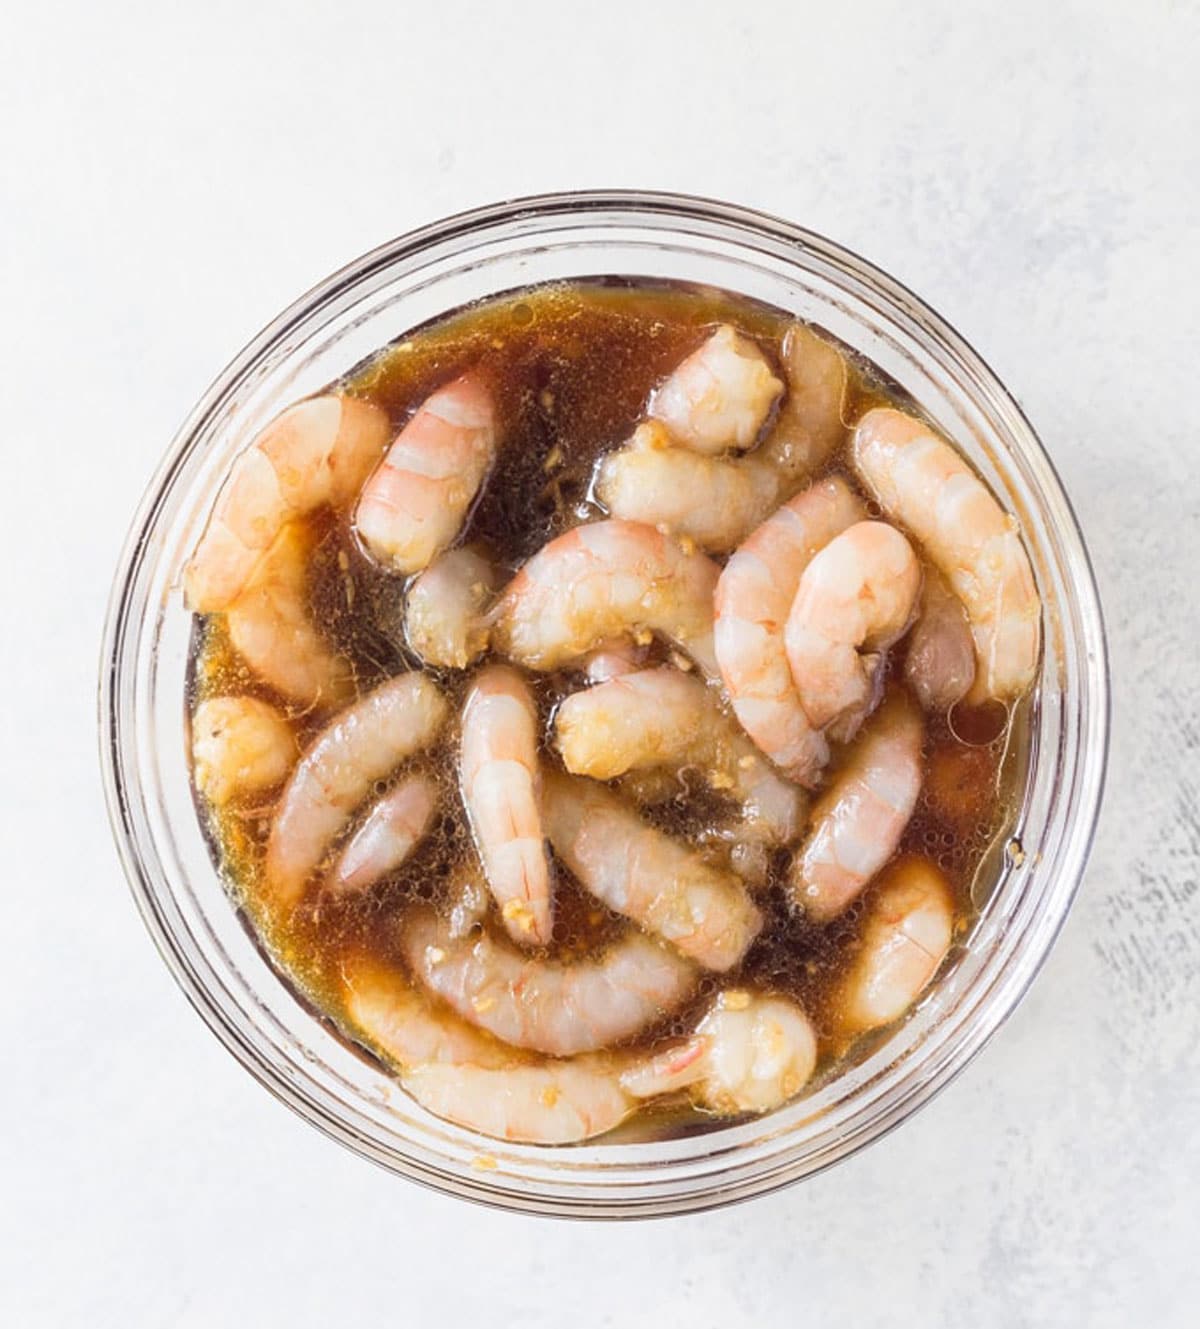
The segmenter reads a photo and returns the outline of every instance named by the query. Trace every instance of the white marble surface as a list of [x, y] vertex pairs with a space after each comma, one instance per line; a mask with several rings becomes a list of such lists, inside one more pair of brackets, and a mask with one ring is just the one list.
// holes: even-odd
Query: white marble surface
[[[1008, 3], [469, 5], [243, 4], [23, 5], [6, 13], [0, 82], [0, 360], [4, 365], [2, 562], [6, 731], [0, 762], [5, 868], [3, 1041], [8, 1065], [0, 1100], [0, 1321], [12, 1326], [428, 1323], [548, 1325], [1175, 1325], [1196, 1324], [1200, 1081], [1197, 697], [1198, 444], [1191, 390], [1200, 351], [1196, 248], [1200, 227], [1200, 24], [1194, 3]], [[1060, 467], [1090, 539], [1108, 616], [1117, 693], [1110, 791], [1087, 882], [1058, 947], [1020, 1011], [967, 1073], [929, 1108], [881, 1144], [807, 1185], [725, 1214], [626, 1227], [571, 1226], [499, 1216], [421, 1192], [340, 1151], [275, 1103], [236, 1066], [190, 1011], [145, 937], [119, 872], [101, 803], [93, 715], [98, 642], [110, 572], [138, 493], [182, 414], [224, 361], [296, 292], [367, 246], [453, 209], [537, 189], [611, 184], [687, 189], [762, 206], [834, 236], [895, 272], [966, 332], [1022, 400]]]

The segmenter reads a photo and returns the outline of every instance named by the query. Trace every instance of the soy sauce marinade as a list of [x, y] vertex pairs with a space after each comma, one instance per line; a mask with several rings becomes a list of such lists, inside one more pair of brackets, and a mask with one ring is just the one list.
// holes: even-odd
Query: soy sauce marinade
[[[395, 431], [430, 392], [483, 361], [496, 394], [501, 451], [461, 538], [485, 543], [505, 577], [559, 533], [604, 514], [590, 493], [596, 459], [628, 439], [656, 385], [720, 323], [732, 323], [778, 362], [789, 319], [783, 312], [714, 290], [613, 280], [524, 290], [465, 309], [416, 330], [372, 357], [337, 386], [384, 409]], [[308, 1003], [348, 1032], [340, 978], [345, 955], [366, 950], [399, 965], [394, 937], [396, 912], [415, 898], [439, 902], [453, 873], [477, 862], [457, 789], [457, 725], [451, 721], [427, 761], [440, 780], [440, 808], [431, 831], [402, 867], [368, 893], [324, 900], [282, 915], [267, 907], [260, 881], [274, 795], [236, 799], [218, 811], [196, 796], [214, 858], [278, 971]], [[955, 733], [944, 718], [926, 716], [923, 793], [899, 847], [938, 862], [955, 892], [956, 936], [965, 931], [1000, 867], [996, 847], [1011, 816], [1024, 724], [1020, 705], [1007, 719], [986, 711], [955, 711]], [[645, 1048], [690, 1030], [717, 987], [735, 985], [793, 995], [813, 1019], [826, 1067], [846, 1050], [830, 1010], [831, 990], [855, 955], [867, 892], [836, 921], [819, 927], [803, 921], [788, 906], [783, 876], [789, 853], [780, 851], [771, 863], [768, 887], [755, 895], [766, 919], [761, 935], [736, 971], [703, 979], [694, 1000], [639, 1041]], [[352, 664], [359, 694], [398, 672], [424, 667], [403, 643], [404, 579], [378, 569], [350, 530], [350, 506], [342, 512], [321, 511], [307, 518], [310, 617]], [[251, 693], [290, 714], [302, 749], [330, 718], [327, 712], [300, 713], [253, 676], [230, 644], [221, 614], [197, 618], [189, 685], [189, 711], [209, 696]], [[556, 864], [554, 955], [588, 955], [629, 925], [575, 885], [563, 864]], [[729, 849], [706, 832], [730, 809], [701, 784], [680, 775], [674, 797], [643, 807], [645, 818], [725, 866]], [[868, 366], [850, 357], [847, 424], [880, 403], [913, 409]], [[542, 761], [560, 764], [546, 736], [552, 706], [580, 684], [566, 674], [527, 674], [543, 719]], [[457, 712], [474, 666], [466, 671], [428, 670]], [[673, 1133], [703, 1127], [705, 1116], [660, 1108], [651, 1129]], [[840, 451], [824, 469], [855, 481]], [[888, 673], [901, 677], [904, 643], [892, 651]]]

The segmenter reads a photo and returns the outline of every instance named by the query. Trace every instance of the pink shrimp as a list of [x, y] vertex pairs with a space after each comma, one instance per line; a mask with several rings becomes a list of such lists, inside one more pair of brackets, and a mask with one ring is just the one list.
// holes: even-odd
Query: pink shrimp
[[405, 604], [405, 634], [409, 645], [425, 663], [442, 668], [466, 668], [487, 649], [489, 634], [485, 610], [496, 588], [496, 573], [490, 561], [476, 548], [464, 546], [439, 555], [412, 583], [407, 592]]
[[326, 888], [334, 894], [360, 893], [368, 889], [388, 873], [399, 867], [422, 839], [432, 819], [437, 803], [437, 786], [428, 775], [417, 773], [403, 779], [375, 802], [340, 854], [326, 882]]
[[798, 695], [811, 724], [847, 742], [878, 700], [885, 651], [903, 634], [911, 620], [921, 582], [921, 568], [905, 536], [884, 522], [868, 521], [857, 523], [836, 536], [814, 556], [802, 574], [784, 631], [785, 648]]
[[387, 777], [408, 757], [431, 743], [444, 721], [448, 706], [438, 689], [423, 675], [411, 672], [388, 680], [332, 720], [307, 749], [283, 791], [269, 835], [265, 863], [265, 881], [273, 899], [284, 907], [295, 904], [331, 842], [378, 781]]
[[210, 802], [220, 807], [235, 797], [260, 793], [280, 785], [298, 758], [297, 744], [290, 723], [274, 706], [250, 696], [224, 696], [206, 699], [198, 705], [192, 719], [192, 756], [195, 785]]
[[493, 646], [524, 666], [544, 672], [581, 658], [606, 639], [629, 633], [636, 639], [659, 632], [688, 654], [708, 676], [714, 677], [712, 596], [719, 570], [708, 558], [667, 538], [644, 524], [619, 520], [607, 520], [579, 526], [549, 542], [520, 570], [496, 605]]
[[456, 538], [494, 458], [497, 441], [495, 410], [490, 392], [476, 373], [467, 373], [431, 395], [397, 435], [383, 461], [364, 486], [355, 514], [355, 527], [363, 542], [380, 563], [398, 573], [412, 573], [424, 568]]
[[225, 609], [241, 592], [285, 525], [324, 505], [345, 503], [355, 494], [379, 458], [387, 438], [388, 418], [377, 406], [343, 395], [324, 395], [294, 405], [270, 422], [237, 458], [220, 493], [206, 529], [185, 571], [185, 598], [190, 609], [206, 613]]
[[752, 534], [730, 559], [716, 587], [714, 644], [724, 682], [738, 720], [763, 753], [793, 779], [810, 786], [817, 781], [829, 755], [824, 737], [811, 725], [798, 696], [785, 651], [783, 630], [803, 571], [818, 550], [864, 515], [862, 506], [843, 479], [836, 477], [819, 482], [787, 503]]
[[814, 921], [825, 922], [843, 911], [894, 853], [915, 806], [922, 782], [921, 755], [923, 732], [920, 713], [901, 691], [894, 692], [866, 725], [824, 794], [813, 807], [809, 835], [790, 867], [790, 887], [795, 901]]
[[857, 424], [851, 446], [855, 466], [865, 485], [888, 514], [913, 534], [964, 605], [971, 624], [978, 665], [969, 698], [1007, 701], [1022, 695], [1036, 676], [1040, 650], [1041, 604], [1016, 519], [1006, 513], [963, 459], [925, 423], [892, 408], [870, 410]]
[[460, 772], [463, 799], [490, 890], [500, 906], [505, 924], [514, 940], [526, 945], [547, 945], [551, 938], [553, 922], [551, 871], [541, 824], [537, 710], [527, 685], [513, 669], [495, 664], [482, 670], [473, 681], [463, 708]]

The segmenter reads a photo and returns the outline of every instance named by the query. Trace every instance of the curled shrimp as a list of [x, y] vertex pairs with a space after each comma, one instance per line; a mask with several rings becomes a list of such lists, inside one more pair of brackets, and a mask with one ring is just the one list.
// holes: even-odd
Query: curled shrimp
[[697, 768], [714, 789], [729, 791], [744, 804], [743, 829], [773, 844], [787, 843], [798, 832], [801, 813], [801, 793], [781, 777], [721, 708], [712, 690], [697, 677], [668, 666], [627, 674], [565, 697], [555, 712], [556, 741], [568, 771], [606, 781], [636, 770], [687, 766]]
[[358, 827], [347, 841], [326, 881], [326, 887], [332, 894], [351, 894], [367, 890], [388, 873], [401, 866], [426, 833], [437, 805], [437, 786], [428, 775], [417, 773], [405, 778], [375, 801]]
[[925, 572], [917, 617], [909, 634], [905, 664], [905, 678], [927, 711], [946, 713], [969, 692], [975, 676], [975, 650], [970, 628], [963, 605], [936, 568], [928, 567]]
[[537, 710], [527, 685], [513, 669], [497, 665], [485, 668], [474, 678], [463, 708], [460, 771], [463, 800], [490, 889], [499, 906], [509, 934], [521, 944], [547, 945], [551, 939], [553, 920], [551, 871], [541, 823]]
[[791, 778], [809, 786], [816, 782], [828, 758], [828, 747], [822, 734], [812, 726], [799, 699], [785, 650], [784, 629], [801, 575], [817, 551], [864, 515], [863, 507], [842, 478], [835, 477], [816, 483], [782, 507], [755, 530], [730, 559], [720, 577], [716, 590], [714, 644], [725, 686], [737, 718], [761, 751]]
[[812, 810], [810, 832], [790, 868], [790, 887], [796, 903], [816, 922], [825, 922], [842, 912], [895, 852], [920, 793], [923, 729], [919, 711], [902, 692], [893, 692], [862, 730], [844, 763]]
[[696, 969], [673, 950], [632, 929], [595, 959], [558, 961], [526, 956], [506, 941], [485, 931], [478, 936], [454, 937], [452, 927], [431, 909], [417, 908], [405, 915], [400, 931], [400, 947], [412, 973], [462, 1017], [510, 1045], [562, 1057], [595, 1051], [633, 1036], [674, 1011], [693, 992], [697, 979]]
[[720, 994], [698, 1025], [694, 1036], [623, 1071], [621, 1086], [640, 1099], [693, 1086], [698, 1100], [710, 1110], [726, 1115], [772, 1110], [796, 1095], [809, 1080], [817, 1062], [817, 1039], [812, 1025], [801, 1006], [788, 999], [733, 990]]
[[612, 1130], [634, 1109], [637, 1100], [623, 1090], [610, 1058], [543, 1059], [503, 1045], [444, 1008], [436, 1008], [411, 987], [404, 975], [366, 956], [352, 956], [343, 969], [343, 1003], [353, 1034], [398, 1070], [402, 1086], [428, 1111], [476, 1132], [504, 1140], [546, 1145], [578, 1142]]
[[405, 608], [405, 634], [409, 645], [424, 663], [437, 667], [464, 669], [487, 649], [489, 634], [485, 610], [496, 588], [495, 571], [490, 561], [476, 548], [465, 546], [441, 554], [415, 578], [407, 592]]
[[661, 421], [683, 445], [699, 453], [716, 454], [731, 448], [746, 449], [754, 443], [772, 407], [784, 388], [758, 346], [729, 325], [720, 325], [699, 348], [683, 360], [652, 395], [648, 414]]
[[855, 1034], [893, 1022], [907, 1011], [934, 976], [950, 946], [953, 929], [953, 898], [948, 882], [933, 864], [919, 857], [905, 856], [889, 866], [872, 891], [862, 932], [860, 954], [836, 993], [837, 1024], [844, 1033]]
[[580, 661], [587, 682], [594, 684], [606, 682], [618, 677], [638, 671], [644, 667], [647, 657], [647, 647], [639, 645], [628, 638], [614, 637], [599, 644]]
[[346, 503], [358, 490], [383, 451], [389, 429], [386, 414], [369, 403], [342, 395], [323, 395], [294, 405], [270, 422], [237, 458], [216, 502], [210, 521], [185, 571], [185, 596], [188, 607], [199, 613], [223, 610], [237, 597], [286, 524], [323, 505]]
[[429, 396], [393, 441], [382, 462], [363, 487], [354, 518], [356, 530], [368, 549], [383, 566], [403, 574], [423, 569], [456, 538], [494, 458], [497, 440], [495, 410], [491, 394], [477, 375], [469, 372]]
[[880, 521], [859, 522], [837, 535], [815, 555], [804, 570], [785, 626], [784, 639], [788, 660], [801, 703], [813, 727], [827, 729], [840, 741], [848, 741], [879, 699], [884, 651], [902, 635], [911, 621], [921, 581], [921, 567], [910, 544], [898, 530]]
[[710, 866], [691, 849], [643, 822], [632, 807], [601, 785], [585, 779], [554, 774], [546, 777], [543, 818], [555, 851], [584, 887], [609, 907], [671, 943], [685, 955], [708, 968], [723, 972], [739, 962], [762, 927], [762, 917], [738, 877]]
[[548, 543], [522, 567], [503, 594], [494, 613], [493, 646], [519, 663], [544, 672], [581, 658], [608, 638], [630, 634], [637, 640], [657, 632], [675, 643], [710, 677], [717, 675], [712, 643], [713, 616], [712, 597], [719, 570], [706, 556], [684, 547], [642, 523], [606, 520], [578, 526]]
[[266, 791], [281, 784], [297, 760], [298, 748], [289, 722], [274, 706], [250, 696], [225, 696], [206, 699], [198, 705], [192, 718], [192, 751], [193, 773], [197, 789], [214, 805], [221, 806], [238, 796]]
[[656, 420], [639, 427], [628, 445], [602, 458], [597, 468], [596, 495], [615, 517], [649, 523], [716, 553], [733, 549], [833, 451], [845, 431], [841, 420], [846, 383], [846, 365], [840, 353], [808, 329], [796, 324], [785, 341], [785, 360], [789, 368], [789, 396], [767, 441], [752, 455], [736, 459], [699, 455]]
[[298, 524], [285, 526], [257, 565], [244, 588], [226, 611], [225, 620], [231, 642], [253, 672], [286, 699], [304, 706], [330, 707], [346, 701], [353, 692], [353, 670], [349, 660], [331, 649], [309, 617], [307, 565], [314, 544], [311, 534]]
[[851, 448], [854, 464], [865, 485], [887, 513], [915, 536], [965, 607], [973, 634], [978, 667], [969, 699], [1008, 701], [1021, 695], [1035, 678], [1040, 652], [1041, 605], [1017, 521], [1005, 511], [953, 448], [921, 421], [891, 408], [876, 408], [862, 417], [854, 432]]
[[285, 906], [294, 904], [331, 843], [378, 781], [387, 778], [404, 760], [432, 742], [445, 720], [448, 706], [438, 689], [423, 675], [410, 673], [392, 678], [334, 717], [305, 752], [282, 793], [268, 840], [265, 863], [265, 881], [274, 901]]

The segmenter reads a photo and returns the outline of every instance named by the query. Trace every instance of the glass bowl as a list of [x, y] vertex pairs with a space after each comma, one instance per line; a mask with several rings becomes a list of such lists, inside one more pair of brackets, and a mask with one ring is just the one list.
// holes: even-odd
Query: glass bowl
[[[448, 1193], [516, 1210], [594, 1218], [681, 1213], [742, 1199], [811, 1175], [880, 1137], [925, 1102], [968, 1063], [1013, 1009], [1048, 953], [1080, 881], [1101, 800], [1108, 730], [1108, 687], [1102, 619], [1088, 557], [1067, 498], [1039, 441], [1013, 398], [963, 338], [905, 288], [852, 253], [797, 226], [735, 206], [668, 194], [595, 192], [529, 198], [461, 214], [389, 242], [331, 276], [276, 318], [222, 372], [182, 425], [142, 501], [117, 570], [104, 638], [100, 700], [102, 764], [115, 838], [139, 909], [155, 943], [194, 1007], [230, 1051], [271, 1092], [326, 1134], [389, 1169]], [[231, 460], [266, 420], [412, 327], [468, 302], [522, 285], [604, 274], [668, 278], [723, 287], [783, 308], [822, 327], [870, 359], [916, 400], [1020, 518], [1044, 606], [1044, 655], [1035, 699], [1024, 796], [1014, 832], [1024, 850], [1004, 857], [1003, 875], [968, 937], [912, 1015], [836, 1079], [763, 1118], [672, 1141], [599, 1143], [553, 1148], [495, 1142], [432, 1117], [296, 997], [272, 971], [215, 872], [193, 805], [185, 747], [184, 683], [191, 623], [181, 595], [181, 572]]]

